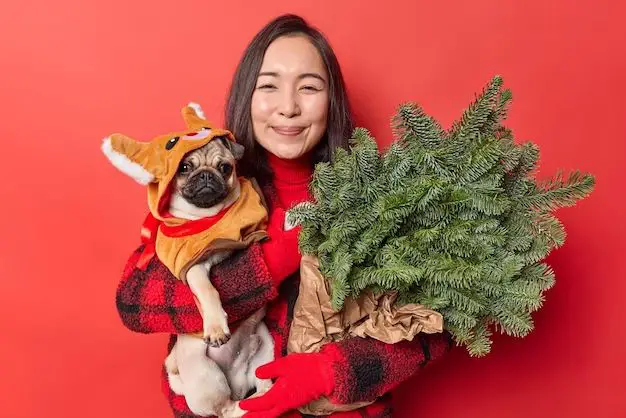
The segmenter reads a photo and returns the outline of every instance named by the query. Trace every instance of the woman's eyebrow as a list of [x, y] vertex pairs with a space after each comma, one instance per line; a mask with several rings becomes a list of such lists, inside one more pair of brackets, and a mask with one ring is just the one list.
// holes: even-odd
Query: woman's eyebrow
[[316, 73], [303, 73], [298, 76], [299, 79], [303, 79], [308, 77], [312, 77], [320, 80], [324, 82], [326, 82], [326, 81], [320, 74]]
[[[297, 78], [299, 79], [303, 79], [308, 77], [312, 77], [320, 80], [324, 82], [326, 82], [326, 81], [320, 74], [312, 72], [307, 72], [309, 73], [304, 73], [300, 74]], [[259, 73], [259, 77], [264, 76], [279, 77], [279, 74], [276, 72], [264, 71], [266, 72], [261, 72]]]

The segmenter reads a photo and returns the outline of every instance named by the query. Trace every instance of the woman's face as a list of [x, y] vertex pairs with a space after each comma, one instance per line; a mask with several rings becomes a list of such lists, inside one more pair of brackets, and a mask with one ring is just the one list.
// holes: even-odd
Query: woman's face
[[310, 41], [305, 36], [289, 36], [279, 38], [272, 42], [266, 51], [252, 98], [251, 113], [254, 134], [257, 141], [264, 149], [282, 159], [295, 159], [307, 153], [319, 143], [326, 130], [329, 104], [328, 83], [328, 75], [320, 54]]

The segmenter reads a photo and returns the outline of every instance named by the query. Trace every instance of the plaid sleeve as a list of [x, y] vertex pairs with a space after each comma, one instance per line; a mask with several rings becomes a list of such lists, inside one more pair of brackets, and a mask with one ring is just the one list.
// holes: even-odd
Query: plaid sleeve
[[[141, 333], [167, 333], [176, 334], [196, 332], [202, 330], [202, 319], [196, 306], [192, 292], [185, 284], [175, 278], [167, 268], [156, 257], [151, 260], [145, 271], [134, 267], [143, 249], [141, 245], [130, 257], [124, 269], [116, 294], [116, 304], [119, 316], [126, 327], [133, 331]], [[249, 315], [277, 296], [276, 286], [264, 262], [262, 250], [259, 243], [255, 243], [246, 249], [236, 252], [227, 263], [220, 263], [211, 270], [211, 281], [220, 294], [225, 310], [229, 317], [229, 322], [235, 322]]]
[[387, 393], [409, 378], [426, 365], [444, 355], [452, 346], [452, 339], [448, 332], [437, 334], [420, 334], [412, 341], [404, 341], [394, 344], [387, 344], [371, 338], [351, 338], [326, 345], [323, 350], [332, 350], [339, 355], [339, 360], [334, 363], [333, 367], [334, 371], [335, 389], [330, 398], [334, 403], [349, 403], [376, 399]]

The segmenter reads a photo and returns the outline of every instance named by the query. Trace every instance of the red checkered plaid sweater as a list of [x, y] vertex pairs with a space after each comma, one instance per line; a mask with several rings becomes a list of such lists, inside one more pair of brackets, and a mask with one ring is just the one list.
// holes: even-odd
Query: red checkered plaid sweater
[[[266, 323], [274, 339], [277, 357], [286, 355], [286, 344], [299, 285], [297, 237], [295, 229], [273, 238], [263, 243], [256, 243], [247, 249], [237, 253], [227, 262], [212, 268], [211, 280], [219, 292], [231, 324], [239, 321], [267, 303], [268, 307]], [[344, 418], [357, 417], [379, 418], [391, 416], [390, 391], [409, 378], [422, 368], [448, 351], [453, 343], [448, 333], [429, 335], [420, 334], [416, 339], [391, 345], [372, 339], [354, 338], [335, 343], [329, 348], [336, 352], [341, 360], [333, 364], [335, 389], [329, 398], [337, 403], [348, 403], [378, 398], [378, 402], [356, 411], [331, 415]], [[140, 246], [128, 259], [116, 296], [117, 309], [124, 325], [131, 330], [140, 333], [171, 333], [168, 352], [175, 341], [175, 334], [195, 332], [201, 329], [202, 321], [190, 290], [181, 282], [172, 277], [168, 269], [155, 258], [144, 271], [134, 267], [144, 247]], [[274, 173], [273, 183], [264, 189], [271, 213], [280, 208], [284, 209], [309, 198], [308, 189], [312, 166], [305, 159], [284, 161], [270, 155], [269, 160]], [[175, 416], [179, 418], [195, 417], [187, 407], [184, 397], [175, 394], [170, 390], [163, 368], [162, 387]], [[301, 417], [294, 410], [290, 416]]]

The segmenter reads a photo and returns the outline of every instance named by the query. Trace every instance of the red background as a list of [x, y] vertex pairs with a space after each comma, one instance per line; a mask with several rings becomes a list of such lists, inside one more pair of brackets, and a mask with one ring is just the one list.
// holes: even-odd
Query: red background
[[123, 262], [138, 241], [138, 228], [146, 209], [145, 190], [112, 168], [98, 149], [102, 138], [115, 130], [142, 139], [182, 126], [178, 108], [190, 100], [199, 101], [213, 120], [220, 122], [227, 86], [242, 51], [255, 32], [274, 15], [290, 11], [302, 14], [327, 33], [340, 58], [360, 123], [370, 128], [383, 145], [390, 141], [389, 119], [400, 102], [415, 99], [447, 127], [494, 74], [501, 74], [515, 95], [509, 123], [519, 140], [534, 140], [542, 149], [541, 175], [551, 175], [559, 168], [594, 172], [598, 182], [595, 194], [575, 207], [558, 212], [569, 233], [565, 246], [550, 256], [558, 281], [536, 319], [536, 331], [524, 340], [499, 336], [489, 358], [471, 359], [461, 349], [400, 388], [396, 400], [399, 417], [619, 417], [626, 416], [624, 342], [625, 332], [624, 203], [621, 173], [624, 164], [626, 72], [624, 5], [618, 2], [552, 0], [512, 1], [482, 0], [450, 2], [385, 1], [383, 8], [358, 1], [317, 1], [305, 6], [292, 1], [246, 2], [109, 0], [104, 2], [24, 0], [4, 3], [0, 12], [0, 123], [2, 194], [0, 211], [0, 360], [0, 417], [167, 417], [171, 415], [160, 391], [159, 373], [165, 350], [165, 335], [135, 335], [122, 327], [115, 310], [114, 293]]

